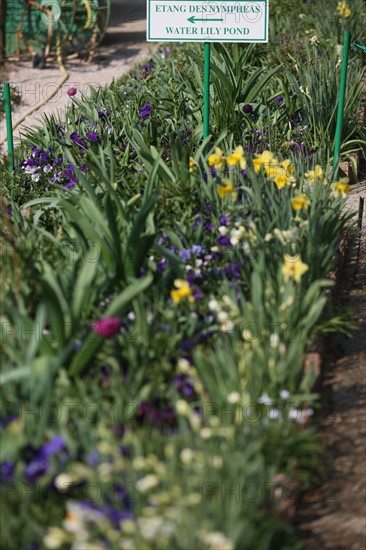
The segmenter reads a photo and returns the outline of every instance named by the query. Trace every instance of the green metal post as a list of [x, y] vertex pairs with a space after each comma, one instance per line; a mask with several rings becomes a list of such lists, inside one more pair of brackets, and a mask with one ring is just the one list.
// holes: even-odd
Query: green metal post
[[356, 47], [360, 49], [365, 53], [366, 53], [366, 47], [363, 46], [359, 44], [355, 41], [353, 41], [352, 44], [353, 47]]
[[6, 120], [7, 142], [8, 146], [8, 167], [11, 172], [14, 168], [14, 149], [13, 140], [12, 119], [11, 104], [9, 83], [4, 83], [3, 95], [4, 99], [5, 110]]
[[209, 133], [209, 128], [210, 106], [210, 57], [211, 43], [205, 43], [204, 48], [204, 105], [203, 128], [203, 138], [204, 140], [208, 137]]
[[336, 129], [334, 154], [333, 167], [333, 174], [332, 181], [338, 180], [339, 167], [340, 153], [342, 134], [343, 118], [343, 114], [345, 98], [347, 74], [348, 61], [350, 41], [350, 31], [344, 31], [344, 41], [342, 53], [342, 59], [340, 84]]

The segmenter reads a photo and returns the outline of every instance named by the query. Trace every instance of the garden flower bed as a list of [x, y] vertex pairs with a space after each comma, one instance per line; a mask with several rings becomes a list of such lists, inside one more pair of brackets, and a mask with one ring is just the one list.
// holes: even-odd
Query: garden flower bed
[[[1, 522], [5, 548], [240, 549], [297, 548], [298, 542], [288, 521], [296, 494], [320, 479], [319, 446], [309, 420], [316, 413], [317, 395], [312, 392], [314, 373], [303, 370], [306, 354], [315, 335], [333, 322], [325, 308], [340, 241], [353, 216], [342, 209], [350, 186], [346, 179], [332, 180], [330, 170], [339, 74], [335, 46], [349, 12], [338, 7], [336, 27], [317, 28], [317, 35], [301, 33], [315, 26], [314, 5], [296, 7], [291, 4], [300, 31], [275, 49], [264, 46], [215, 46], [212, 63], [212, 136], [202, 144], [202, 54], [200, 46], [163, 48], [142, 69], [85, 99], [72, 89], [66, 119], [47, 118], [42, 129], [28, 132], [17, 155], [17, 171], [5, 176], [1, 206], [4, 271], [1, 292], [2, 356], [1, 479], [6, 507]], [[360, 148], [366, 135], [358, 116], [362, 99], [362, 57], [353, 54], [344, 127], [344, 154]], [[272, 39], [279, 41], [278, 25], [286, 26], [287, 2], [279, 2], [273, 14]], [[355, 0], [347, 8], [361, 13], [356, 28], [362, 29], [361, 3]]]

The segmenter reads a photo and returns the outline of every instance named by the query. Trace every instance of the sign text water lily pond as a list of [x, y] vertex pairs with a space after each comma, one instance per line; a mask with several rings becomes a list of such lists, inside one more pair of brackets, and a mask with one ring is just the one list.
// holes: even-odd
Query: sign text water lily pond
[[235, 0], [215, 2], [203, 0], [147, 0], [147, 41], [172, 41], [181, 42], [186, 41], [209, 42], [268, 42], [268, 0], [256, 0], [252, 1], [240, 0]]

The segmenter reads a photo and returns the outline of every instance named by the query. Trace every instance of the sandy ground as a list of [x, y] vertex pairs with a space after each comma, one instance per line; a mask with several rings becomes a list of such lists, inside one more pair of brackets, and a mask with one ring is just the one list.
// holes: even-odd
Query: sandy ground
[[[71, 87], [76, 87], [79, 92], [76, 97], [80, 97], [80, 92], [88, 94], [91, 87], [97, 87], [111, 83], [114, 78], [118, 78], [125, 74], [136, 64], [142, 61], [149, 56], [149, 50], [158, 46], [154, 43], [146, 43], [146, 0], [112, 0], [110, 25], [107, 33], [102, 43], [96, 52], [93, 64], [90, 65], [78, 59], [65, 61], [65, 67], [69, 74], [69, 78], [61, 87], [54, 97], [49, 100], [50, 94], [54, 92], [63, 75], [56, 63], [50, 63], [43, 70], [33, 69], [30, 61], [10, 62], [7, 67], [9, 72], [6, 80], [15, 85], [21, 94], [22, 98], [22, 105], [15, 106], [13, 112], [13, 125], [19, 120], [35, 105], [46, 100], [46, 104], [30, 116], [19, 126], [14, 131], [14, 139], [16, 144], [22, 131], [26, 128], [42, 124], [41, 119], [42, 114], [62, 113], [65, 107], [71, 101], [66, 92]], [[5, 119], [0, 122], [0, 143], [6, 136]], [[2, 153], [6, 151], [6, 143], [0, 148]]]

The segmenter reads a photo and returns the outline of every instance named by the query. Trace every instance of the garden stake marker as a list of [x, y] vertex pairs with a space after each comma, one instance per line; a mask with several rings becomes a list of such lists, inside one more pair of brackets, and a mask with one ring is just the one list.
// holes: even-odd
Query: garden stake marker
[[3, 92], [6, 120], [7, 141], [8, 147], [8, 167], [11, 172], [14, 168], [14, 152], [13, 139], [12, 118], [11, 107], [10, 88], [9, 83], [4, 83]]
[[346, 88], [347, 72], [348, 61], [350, 41], [350, 32], [345, 30], [344, 37], [344, 41], [342, 53], [342, 60], [339, 95], [337, 118], [336, 128], [335, 143], [333, 167], [332, 180], [333, 182], [338, 179], [339, 169], [340, 152], [342, 135], [343, 117], [344, 105]]
[[222, 0], [219, 5], [208, 0], [147, 0], [147, 41], [164, 42], [172, 41], [177, 42], [204, 42], [203, 117], [203, 140], [207, 138], [209, 134], [210, 100], [210, 42], [236, 42], [249, 43], [268, 42], [268, 0]]

